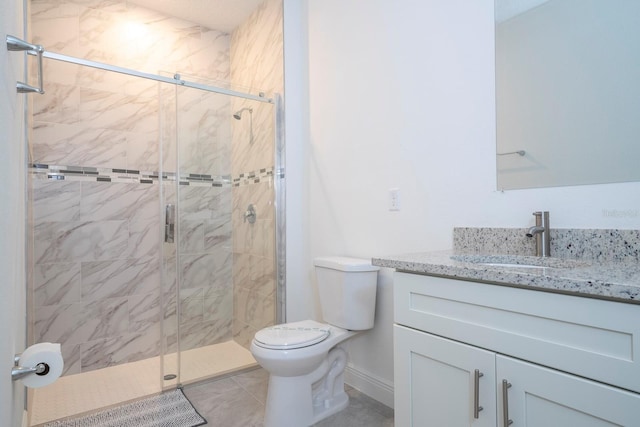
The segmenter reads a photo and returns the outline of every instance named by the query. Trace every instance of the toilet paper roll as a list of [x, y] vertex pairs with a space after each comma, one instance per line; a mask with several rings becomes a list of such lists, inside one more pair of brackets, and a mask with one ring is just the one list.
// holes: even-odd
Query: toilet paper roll
[[63, 358], [61, 352], [61, 345], [58, 343], [43, 343], [38, 343], [31, 346], [26, 349], [19, 358], [19, 366], [30, 368], [35, 367], [42, 362], [48, 366], [47, 370], [41, 374], [32, 373], [22, 378], [23, 384], [28, 387], [33, 388], [43, 387], [52, 383], [58, 379], [62, 373], [64, 365]]

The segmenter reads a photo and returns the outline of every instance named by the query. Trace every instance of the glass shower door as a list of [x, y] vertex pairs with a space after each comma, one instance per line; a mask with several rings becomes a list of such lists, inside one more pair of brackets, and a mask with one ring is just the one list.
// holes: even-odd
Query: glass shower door
[[176, 380], [182, 385], [257, 365], [248, 349], [255, 330], [276, 322], [275, 235], [273, 168], [274, 158], [274, 105], [260, 100], [250, 100], [204, 90], [177, 86], [172, 105], [166, 105], [167, 118], [174, 117], [173, 122], [166, 127], [164, 158], [166, 181], [164, 203], [170, 211], [175, 206], [175, 237], [173, 243], [165, 243], [165, 283], [167, 307], [165, 334], [168, 355], [165, 359], [165, 373], [172, 371], [180, 377]]

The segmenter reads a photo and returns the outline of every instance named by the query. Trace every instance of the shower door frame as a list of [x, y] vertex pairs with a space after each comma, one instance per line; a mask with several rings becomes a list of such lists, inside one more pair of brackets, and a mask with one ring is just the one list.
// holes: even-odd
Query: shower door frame
[[[268, 98], [262, 93], [255, 95], [223, 88], [201, 84], [181, 79], [179, 74], [175, 74], [173, 78], [163, 76], [156, 74], [147, 73], [127, 68], [103, 63], [51, 52], [44, 51], [42, 55], [45, 58], [103, 70], [156, 81], [166, 83], [222, 94], [273, 104], [275, 104], [274, 98]], [[27, 53], [34, 55], [33, 51]]]

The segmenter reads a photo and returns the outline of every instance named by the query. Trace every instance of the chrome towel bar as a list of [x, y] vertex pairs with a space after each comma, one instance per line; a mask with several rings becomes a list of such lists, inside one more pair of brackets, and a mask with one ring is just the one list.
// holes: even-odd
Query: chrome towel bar
[[18, 93], [36, 93], [43, 94], [45, 93], [43, 85], [43, 58], [44, 48], [40, 45], [32, 44], [11, 35], [6, 35], [7, 50], [12, 51], [25, 51], [37, 55], [38, 61], [38, 87], [32, 86], [23, 82], [17, 82], [16, 87]]

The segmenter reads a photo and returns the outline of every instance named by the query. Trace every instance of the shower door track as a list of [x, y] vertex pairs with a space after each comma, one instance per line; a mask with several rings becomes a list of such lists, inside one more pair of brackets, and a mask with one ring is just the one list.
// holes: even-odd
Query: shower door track
[[254, 95], [237, 91], [201, 84], [180, 79], [180, 75], [176, 75], [172, 78], [116, 66], [56, 53], [45, 51], [42, 56], [46, 58], [89, 67], [147, 79], [186, 87], [198, 89], [210, 92], [222, 94], [273, 104], [274, 100], [261, 95]]

